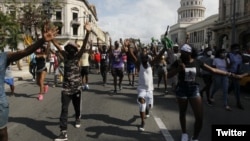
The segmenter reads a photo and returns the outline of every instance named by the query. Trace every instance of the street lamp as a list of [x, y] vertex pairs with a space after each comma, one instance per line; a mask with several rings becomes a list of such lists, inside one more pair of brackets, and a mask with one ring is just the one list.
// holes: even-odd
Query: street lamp
[[233, 14], [231, 18], [233, 20], [231, 21], [232, 27], [232, 35], [231, 44], [233, 44], [237, 41], [235, 39], [236, 31], [236, 24], [235, 26], [236, 22], [235, 24], [236, 20], [235, 17], [236, 19], [236, 12], [235, 14], [236, 10], [236, 0], [233, 0], [232, 2], [231, 0], [233, 12], [232, 14]]
[[186, 39], [185, 43], [189, 43], [189, 38], [190, 40], [189, 33], [186, 34]]
[[209, 27], [207, 30], [207, 43], [209, 48], [210, 46], [210, 40], [212, 39], [210, 39], [212, 35], [211, 29]]

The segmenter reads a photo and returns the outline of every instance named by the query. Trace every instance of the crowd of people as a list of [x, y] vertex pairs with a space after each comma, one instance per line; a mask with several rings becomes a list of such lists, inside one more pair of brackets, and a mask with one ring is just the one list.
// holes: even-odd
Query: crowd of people
[[[122, 85], [128, 85], [135, 88], [138, 94], [137, 99], [141, 122], [139, 128], [140, 132], [145, 130], [145, 119], [150, 117], [150, 109], [152, 109], [154, 102], [154, 75], [157, 74], [157, 88], [160, 88], [162, 79], [164, 83], [164, 89], [161, 93], [169, 94], [168, 83], [172, 88], [171, 92], [175, 93], [176, 99], [179, 109], [179, 119], [182, 133], [181, 137], [181, 141], [188, 141], [189, 137], [187, 133], [186, 118], [188, 104], [189, 102], [193, 111], [195, 120], [194, 127], [194, 132], [191, 138], [192, 141], [198, 141], [199, 134], [202, 128], [203, 116], [202, 100], [204, 91], [206, 95], [207, 104], [211, 105], [215, 102], [214, 95], [218, 89], [222, 87], [223, 93], [223, 102], [226, 110], [230, 111], [232, 110], [228, 103], [228, 94], [230, 91], [229, 86], [231, 84], [236, 97], [236, 104], [239, 109], [244, 109], [240, 99], [240, 92], [239, 79], [249, 75], [249, 69], [242, 69], [246, 67], [246, 63], [240, 52], [240, 46], [236, 44], [231, 45], [231, 52], [227, 52], [223, 49], [215, 51], [211, 48], [206, 48], [203, 52], [202, 57], [197, 57], [198, 53], [196, 49], [187, 43], [182, 45], [174, 44], [169, 38], [165, 37], [157, 45], [154, 40], [151, 45], [143, 47], [139, 41], [131, 38], [118, 40], [113, 42], [110, 37], [108, 45], [102, 44], [98, 37], [96, 42], [97, 44], [96, 50], [93, 50], [93, 41], [89, 41], [89, 35], [91, 31], [91, 27], [88, 23], [85, 25], [86, 33], [81, 47], [75, 43], [70, 42], [62, 48], [59, 44], [55, 37], [57, 30], [56, 28], [49, 29], [45, 26], [42, 38], [28, 48], [24, 50], [13, 53], [1, 53], [0, 56], [4, 70], [0, 71], [1, 80], [5, 77], [5, 81], [10, 87], [14, 85], [12, 78], [8, 77], [8, 67], [10, 63], [31, 54], [30, 58], [30, 72], [32, 75], [32, 80], [37, 82], [39, 87], [38, 100], [43, 101], [45, 92], [48, 92], [48, 85], [45, 80], [48, 71], [55, 75], [55, 85], [57, 85], [57, 78], [60, 74], [63, 78], [62, 82], [61, 101], [60, 126], [60, 134], [54, 141], [62, 141], [67, 140], [68, 108], [72, 100], [75, 112], [75, 127], [80, 129], [81, 123], [81, 95], [83, 91], [90, 89], [89, 82], [92, 78], [88, 75], [92, 66], [95, 66], [97, 75], [98, 73], [105, 87], [108, 83], [107, 79], [109, 71], [111, 73], [113, 80], [111, 84], [114, 88], [112, 95], [116, 94], [122, 90]], [[7, 128], [8, 110], [8, 102], [6, 98], [5, 92], [1, 90], [0, 98], [1, 102], [0, 119], [6, 119], [0, 122], [0, 140], [4, 141], [8, 140]], [[200, 76], [204, 81], [204, 87], [201, 89], [197, 79]], [[128, 84], [123, 84], [124, 75], [127, 74], [128, 80]], [[50, 49], [49, 41], [56, 47], [57, 51]], [[49, 68], [48, 70], [46, 64], [47, 58], [49, 58]]]

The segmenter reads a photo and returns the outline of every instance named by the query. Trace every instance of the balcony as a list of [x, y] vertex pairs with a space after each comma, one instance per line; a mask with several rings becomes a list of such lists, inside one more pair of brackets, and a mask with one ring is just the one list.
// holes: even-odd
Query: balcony
[[72, 20], [71, 22], [71, 26], [74, 27], [79, 27], [81, 25], [80, 20], [79, 22], [76, 18], [76, 20]]

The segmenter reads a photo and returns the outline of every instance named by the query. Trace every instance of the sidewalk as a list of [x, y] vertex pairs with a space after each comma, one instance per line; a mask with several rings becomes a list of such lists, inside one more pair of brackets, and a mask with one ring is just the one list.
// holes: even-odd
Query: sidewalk
[[24, 79], [25, 78], [31, 77], [30, 78], [31, 80], [32, 76], [29, 72], [29, 64], [27, 62], [23, 61], [21, 67], [22, 65], [22, 70], [19, 70], [17, 66], [18, 65], [11, 65], [12, 74], [15, 80], [15, 81], [19, 81]]

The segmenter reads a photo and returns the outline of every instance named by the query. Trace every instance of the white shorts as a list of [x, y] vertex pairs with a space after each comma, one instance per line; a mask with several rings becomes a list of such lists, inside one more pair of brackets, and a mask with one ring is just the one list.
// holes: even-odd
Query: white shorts
[[149, 91], [145, 90], [138, 90], [138, 97], [137, 102], [139, 103], [138, 99], [141, 98], [145, 99], [145, 101], [148, 107], [149, 104], [150, 106], [151, 104], [151, 108], [153, 108], [153, 90]]

